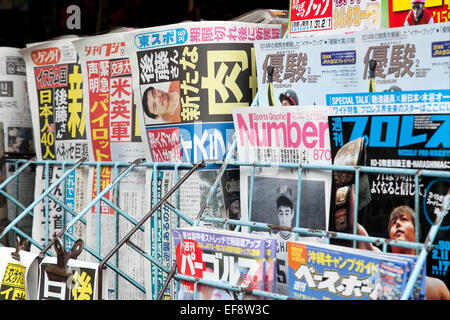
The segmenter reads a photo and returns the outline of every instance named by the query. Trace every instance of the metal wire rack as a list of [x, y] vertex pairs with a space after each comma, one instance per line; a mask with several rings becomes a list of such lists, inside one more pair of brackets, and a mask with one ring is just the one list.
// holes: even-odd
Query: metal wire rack
[[[158, 219], [154, 213], [163, 207], [168, 208], [171, 212], [191, 225], [196, 227], [202, 221], [222, 224], [224, 229], [232, 225], [237, 233], [241, 227], [249, 227], [269, 231], [286, 228], [280, 226], [251, 221], [251, 205], [249, 207], [249, 221], [210, 217], [205, 215], [205, 211], [218, 187], [222, 176], [227, 168], [251, 166], [249, 202], [251, 204], [252, 191], [256, 167], [271, 167], [288, 168], [298, 171], [298, 190], [302, 185], [301, 175], [304, 170], [352, 171], [355, 175], [355, 194], [359, 195], [359, 174], [364, 173], [376, 173], [412, 176], [417, 188], [421, 177], [450, 178], [450, 172], [431, 170], [422, 170], [326, 165], [275, 163], [253, 163], [238, 161], [235, 157], [236, 141], [235, 139], [224, 160], [202, 161], [198, 163], [160, 163], [146, 162], [142, 159], [137, 159], [131, 163], [123, 162], [94, 162], [83, 159], [76, 161], [46, 161], [11, 159], [5, 161], [14, 163], [16, 171], [0, 185], [0, 193], [21, 212], [6, 227], [0, 236], [1, 241], [10, 231], [28, 240], [31, 245], [39, 248], [41, 257], [52, 254], [49, 250], [57, 238], [77, 241], [70, 229], [79, 221], [86, 223], [84, 216], [95, 206], [104, 201], [115, 213], [122, 216], [133, 224], [132, 229], [121, 239], [116, 238], [113, 249], [103, 256], [98, 249], [85, 246], [86, 251], [99, 261], [99, 291], [99, 299], [102, 299], [102, 284], [103, 270], [107, 267], [130, 283], [138, 290], [145, 293], [145, 289], [140, 283], [118, 267], [117, 262], [111, 261], [111, 257], [125, 244], [135, 250], [152, 264], [152, 268], [158, 268], [167, 275], [165, 283], [159, 293], [155, 292], [153, 299], [161, 299], [164, 291], [173, 279], [194, 282], [194, 299], [197, 294], [197, 286], [201, 284], [237, 292], [242, 299], [243, 293], [276, 300], [288, 300], [290, 297], [260, 290], [250, 290], [216, 281], [195, 278], [176, 273], [176, 262], [169, 270], [158, 258], [158, 249], [155, 244], [153, 254], [147, 253], [133, 244], [130, 239], [133, 234], [144, 231], [144, 223], [150, 219]], [[155, 176], [158, 170], [174, 170], [174, 185], [159, 201], [153, 196], [150, 211], [138, 222], [104, 196], [112, 190], [116, 190], [120, 181], [136, 167], [151, 167]], [[401, 298], [405, 300], [409, 298], [416, 280], [430, 250], [439, 228], [448, 210], [449, 204], [438, 215], [423, 243], [399, 241], [393, 242], [385, 238], [356, 235], [356, 229], [358, 218], [358, 195], [355, 206], [353, 233], [332, 232], [325, 230], [313, 230], [300, 227], [301, 212], [299, 198], [297, 202], [298, 216], [295, 227], [287, 229], [297, 236], [309, 236], [324, 237], [328, 243], [331, 239], [370, 242], [382, 246], [384, 251], [391, 245], [415, 249], [418, 254], [418, 260], [412, 272]], [[113, 181], [109, 184], [84, 208], [78, 213], [69, 208], [64, 198], [60, 200], [50, 193], [60, 184], [64, 187], [69, 175], [80, 166], [95, 166], [98, 170], [102, 166], [113, 166]], [[174, 205], [167, 201], [197, 169], [220, 168], [216, 179], [195, 220], [190, 219]], [[48, 203], [50, 199], [63, 208], [64, 215], [70, 215], [71, 219], [56, 236], [51, 237], [47, 234], [44, 247], [34, 240], [31, 236], [16, 226], [25, 216], [33, 216], [33, 210], [39, 202], [45, 201], [46, 226], [48, 222]], [[29, 205], [25, 206], [4, 190], [8, 184], [14, 181], [31, 165], [44, 165], [47, 184], [45, 191]], [[49, 166], [62, 166], [62, 174], [55, 182], [49, 183]], [[415, 193], [415, 211], [417, 216], [419, 211], [419, 194]], [[183, 176], [179, 177], [179, 169], [188, 170]], [[100, 230], [100, 216], [97, 220], [97, 230]], [[156, 188], [156, 179], [153, 179], [152, 187]], [[419, 219], [416, 215], [416, 225]]]

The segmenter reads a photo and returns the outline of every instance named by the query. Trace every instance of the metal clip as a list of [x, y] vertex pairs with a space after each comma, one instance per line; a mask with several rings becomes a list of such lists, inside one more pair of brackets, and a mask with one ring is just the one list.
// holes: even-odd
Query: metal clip
[[23, 239], [21, 242], [21, 239], [18, 235], [16, 238], [16, 248], [15, 252], [11, 252], [11, 255], [15, 260], [20, 261], [20, 257], [19, 253], [20, 251], [25, 249], [28, 244], [28, 240], [27, 239]]
[[70, 251], [66, 252], [64, 249], [62, 242], [58, 237], [54, 242], [55, 249], [57, 256], [57, 265], [47, 265], [46, 270], [47, 275], [49, 280], [59, 282], [66, 282], [68, 278], [72, 276], [72, 272], [67, 269], [67, 263], [69, 259], [76, 259], [82, 251], [84, 247], [84, 242], [80, 239], [75, 242]]

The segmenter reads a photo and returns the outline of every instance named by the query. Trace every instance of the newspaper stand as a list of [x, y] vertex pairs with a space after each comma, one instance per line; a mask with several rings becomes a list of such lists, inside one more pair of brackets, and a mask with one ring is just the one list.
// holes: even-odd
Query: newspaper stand
[[[189, 281], [194, 283], [194, 300], [196, 296], [198, 283], [239, 293], [242, 300], [243, 293], [276, 300], [290, 300], [290, 297], [260, 290], [250, 290], [221, 282], [196, 278], [177, 273], [175, 260], [169, 270], [158, 259], [135, 246], [129, 239], [138, 231], [144, 231], [143, 224], [150, 218], [156, 219], [153, 215], [161, 206], [166, 206], [173, 213], [193, 226], [198, 226], [201, 221], [223, 224], [223, 229], [230, 225], [235, 226], [235, 232], [239, 232], [242, 227], [250, 227], [268, 231], [288, 228], [270, 224], [251, 221], [251, 212], [252, 194], [255, 170], [259, 167], [277, 167], [298, 170], [298, 199], [300, 200], [302, 170], [350, 171], [355, 173], [355, 201], [353, 234], [323, 230], [315, 230], [299, 227], [301, 218], [300, 201], [296, 201], [298, 214], [295, 227], [287, 229], [296, 234], [296, 240], [300, 235], [326, 238], [328, 244], [331, 239], [337, 239], [353, 241], [355, 247], [357, 241], [370, 242], [382, 246], [384, 253], [389, 245], [415, 249], [418, 254], [418, 259], [400, 299], [408, 300], [429, 252], [433, 247], [433, 242], [450, 206], [449, 201], [438, 215], [423, 243], [400, 241], [393, 242], [386, 238], [356, 235], [358, 217], [359, 177], [360, 173], [374, 173], [404, 175], [414, 177], [414, 185], [418, 191], [419, 177], [433, 177], [450, 179], [450, 172], [431, 170], [422, 170], [375, 167], [299, 164], [285, 163], [252, 163], [239, 161], [233, 157], [237, 144], [234, 138], [232, 146], [224, 159], [207, 161], [194, 164], [188, 163], [167, 163], [145, 162], [145, 159], [137, 159], [131, 163], [123, 162], [98, 162], [81, 159], [77, 162], [69, 161], [43, 161], [19, 159], [8, 159], [4, 161], [15, 163], [16, 172], [0, 184], [0, 193], [18, 209], [22, 210], [13, 221], [9, 223], [0, 235], [0, 241], [10, 230], [25, 239], [32, 245], [41, 250], [41, 258], [45, 255], [54, 256], [49, 250], [57, 238], [77, 240], [69, 230], [78, 221], [87, 224], [83, 218], [91, 209], [102, 201], [135, 226], [119, 241], [116, 233], [114, 248], [104, 256], [96, 250], [85, 245], [84, 249], [99, 261], [99, 299], [102, 299], [102, 271], [108, 267], [133, 285], [139, 290], [145, 293], [145, 288], [117, 266], [117, 262], [108, 261], [125, 243], [150, 261], [153, 267], [161, 269], [168, 276], [158, 295], [153, 298], [159, 300], [171, 280]], [[158, 170], [174, 170], [174, 185], [159, 202], [153, 195], [151, 210], [140, 221], [136, 221], [112, 202], [105, 198], [106, 194], [117, 187], [119, 182], [136, 166], [153, 167], [153, 178]], [[231, 166], [238, 167], [251, 166], [251, 178], [249, 188], [249, 220], [245, 221], [204, 216], [205, 210], [212, 198], [226, 169]], [[112, 166], [115, 179], [109, 184], [78, 214], [68, 207], [66, 203], [55, 198], [50, 192], [60, 184], [65, 185], [68, 175], [78, 167], [85, 166]], [[221, 168], [214, 184], [210, 189], [208, 196], [198, 212], [197, 218], [193, 221], [175, 206], [166, 201], [181, 186], [192, 173], [200, 168], [206, 168], [210, 165]], [[27, 207], [3, 190], [11, 182], [17, 180], [19, 175], [30, 165], [44, 165], [47, 189]], [[31, 236], [15, 226], [27, 215], [33, 216], [32, 210], [40, 201], [45, 201], [46, 231], [45, 247], [33, 240]], [[72, 218], [52, 240], [48, 232], [48, 205], [50, 199], [62, 207], [65, 214], [70, 214]], [[54, 182], [49, 184], [49, 166], [62, 166], [62, 176]], [[419, 194], [415, 192], [416, 231], [419, 224]], [[100, 241], [100, 214], [97, 213], [97, 241]], [[259, 106], [258, 91], [250, 107]], [[190, 169], [187, 173], [179, 179], [178, 169]], [[156, 179], [152, 180], [152, 190], [156, 190]], [[100, 180], [98, 176], [97, 183], [98, 191]], [[119, 167], [124, 169], [119, 175]], [[116, 282], [116, 300], [117, 298], [117, 280]], [[284, 38], [288, 37], [286, 31]]]
[[[153, 299], [160, 299], [164, 290], [172, 279], [194, 282], [194, 297], [198, 283], [241, 293], [250, 294], [257, 296], [280, 300], [291, 299], [287, 296], [258, 290], [250, 291], [246, 289], [225, 284], [220, 282], [195, 278], [176, 273], [176, 263], [168, 270], [157, 258], [144, 252], [128, 240], [136, 231], [143, 231], [143, 224], [162, 206], [166, 206], [175, 214], [186, 221], [191, 225], [196, 226], [202, 221], [220, 223], [226, 228], [228, 224], [235, 226], [235, 232], [239, 231], [241, 227], [250, 227], [268, 231], [280, 229], [280, 226], [251, 221], [251, 206], [249, 210], [249, 221], [244, 221], [204, 216], [205, 209], [208, 205], [218, 186], [222, 175], [229, 166], [249, 166], [252, 170], [250, 184], [249, 201], [251, 205], [251, 200], [255, 169], [259, 167], [277, 167], [297, 170], [300, 178], [303, 170], [354, 171], [356, 179], [355, 188], [358, 196], [360, 173], [376, 173], [406, 175], [413, 176], [417, 187], [420, 177], [431, 177], [450, 178], [450, 172], [423, 170], [323, 165], [276, 163], [251, 163], [237, 161], [233, 156], [236, 146], [236, 139], [224, 160], [210, 161], [204, 161], [195, 164], [183, 163], [150, 163], [138, 158], [133, 163], [111, 162], [92, 162], [82, 159], [76, 162], [46, 161], [7, 159], [6, 162], [13, 162], [19, 166], [14, 174], [0, 184], [0, 193], [4, 196], [14, 205], [22, 210], [14, 220], [10, 222], [0, 235], [0, 239], [7, 235], [10, 230], [41, 250], [41, 255], [53, 255], [49, 250], [57, 238], [77, 240], [69, 231], [77, 221], [86, 222], [83, 218], [88, 211], [102, 200], [116, 212], [135, 225], [126, 236], [115, 243], [114, 247], [110, 252], [102, 256], [97, 250], [85, 246], [85, 250], [95, 257], [99, 262], [99, 285], [101, 286], [102, 272], [104, 268], [109, 267], [118, 275], [130, 282], [138, 290], [145, 292], [145, 288], [118, 267], [116, 262], [109, 261], [112, 256], [125, 244], [131, 247], [151, 262], [152, 266], [161, 269], [168, 277], [159, 295]], [[159, 202], [153, 199], [151, 210], [139, 221], [135, 221], [113, 203], [104, 197], [109, 192], [115, 188], [121, 180], [136, 166], [152, 167], [155, 171], [160, 170], [175, 170], [175, 184]], [[83, 210], [78, 213], [69, 208], [65, 202], [57, 199], [50, 192], [60, 184], [64, 185], [68, 175], [78, 167], [83, 165], [94, 166], [114, 166], [115, 179], [100, 192]], [[206, 168], [211, 165], [221, 165], [218, 176], [198, 214], [196, 220], [192, 221], [172, 204], [167, 202], [168, 197], [175, 192], [192, 173], [200, 168]], [[45, 247], [39, 244], [30, 236], [15, 226], [27, 215], [33, 215], [32, 210], [40, 201], [45, 201], [46, 205], [45, 210], [47, 218], [46, 224], [48, 227], [48, 203], [50, 199], [62, 207], [65, 213], [71, 215], [72, 219], [53, 239], [47, 234]], [[49, 186], [44, 192], [27, 207], [23, 206], [20, 202], [3, 190], [9, 183], [15, 180], [31, 164], [45, 166], [48, 183], [48, 170], [51, 165], [57, 165], [62, 166], [62, 176]], [[449, 207], [448, 202], [437, 218], [429, 232], [424, 243], [415, 243], [399, 241], [394, 245], [415, 249], [419, 254], [418, 261], [411, 275], [401, 299], [408, 299], [421, 268], [425, 262], [437, 232]], [[392, 244], [387, 238], [362, 236], [356, 235], [357, 213], [356, 208], [354, 213], [355, 217], [353, 229], [353, 234], [308, 229], [299, 227], [301, 214], [298, 200], [297, 209], [299, 213], [295, 227], [290, 229], [296, 236], [305, 235], [323, 237], [328, 241], [333, 238], [346, 240], [371, 242], [383, 246], [383, 252]], [[179, 180], [178, 169], [190, 169]], [[415, 213], [419, 206], [419, 194], [415, 195]], [[298, 179], [298, 191], [301, 187], [301, 179]], [[119, 174], [119, 167], [126, 168]], [[97, 229], [101, 222], [97, 218]], [[418, 222], [418, 214], [416, 213], [416, 225]], [[98, 296], [101, 300], [101, 289]]]

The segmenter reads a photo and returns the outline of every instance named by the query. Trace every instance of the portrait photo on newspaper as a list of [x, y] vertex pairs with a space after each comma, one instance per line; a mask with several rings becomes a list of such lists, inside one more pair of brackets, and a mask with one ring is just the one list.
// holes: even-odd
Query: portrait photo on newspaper
[[[251, 220], [256, 222], [260, 222], [288, 227], [295, 227], [298, 214], [297, 209], [297, 195], [298, 179], [277, 178], [266, 176], [255, 176], [254, 181], [251, 204], [252, 205]], [[308, 180], [302, 179], [301, 184], [300, 222], [299, 226], [312, 229], [325, 229], [325, 222], [326, 213], [325, 206], [325, 182], [318, 180]], [[248, 177], [248, 186], [250, 186], [250, 181], [251, 177]]]

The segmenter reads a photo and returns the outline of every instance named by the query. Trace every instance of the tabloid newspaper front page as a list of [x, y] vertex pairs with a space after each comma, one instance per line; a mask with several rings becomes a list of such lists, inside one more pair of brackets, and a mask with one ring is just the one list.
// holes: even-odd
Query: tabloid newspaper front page
[[[238, 161], [280, 163], [309, 164], [331, 164], [331, 154], [328, 129], [327, 110], [326, 106], [309, 106], [295, 107], [261, 107], [245, 109], [232, 108], [236, 132], [238, 157]], [[330, 200], [331, 180], [331, 172], [324, 170], [302, 170], [301, 179], [301, 192], [299, 188], [299, 175], [297, 169], [273, 167], [256, 167], [252, 192], [250, 196], [251, 176], [251, 167], [241, 165], [240, 172], [241, 212], [243, 221], [260, 222], [287, 227], [293, 227], [297, 226], [305, 228], [327, 230]], [[276, 292], [285, 295], [289, 295], [287, 252], [287, 241], [292, 240], [297, 236], [293, 233], [285, 230], [274, 230], [274, 236], [277, 240], [277, 257]], [[316, 237], [304, 237], [308, 241], [322, 241]], [[259, 233], [263, 230], [249, 230], [253, 232]], [[251, 204], [251, 213], [249, 209]]]
[[[80, 63], [83, 75], [84, 109], [87, 127], [86, 134], [89, 147], [89, 158], [94, 161], [132, 162], [145, 157], [144, 148], [138, 123], [137, 110], [134, 101], [131, 67], [125, 44], [121, 39], [120, 33], [111, 33], [107, 34], [72, 41], [80, 58]], [[115, 214], [113, 209], [102, 201], [99, 206], [94, 206], [86, 216], [88, 232], [87, 244], [93, 248], [100, 249], [101, 256], [105, 256], [132, 228], [133, 224], [121, 215]], [[135, 168], [118, 184], [118, 193], [111, 192], [106, 195], [107, 199], [116, 204], [131, 218], [138, 222], [145, 214], [148, 206], [144, 204], [145, 182], [145, 168]], [[124, 272], [144, 286], [144, 258], [132, 248], [125, 246], [118, 251], [118, 268]], [[113, 166], [102, 166], [98, 176], [96, 167], [90, 167], [88, 183], [89, 187], [88, 201], [95, 199], [98, 193], [97, 186], [97, 177], [100, 176], [100, 191], [111, 183], [116, 175], [121, 173], [126, 167], [119, 167], [115, 173]], [[122, 277], [118, 277], [118, 299], [141, 299], [146, 296]], [[137, 232], [130, 240], [139, 248], [144, 248], [144, 232]], [[110, 296], [115, 290], [115, 281], [111, 272], [107, 284]], [[97, 248], [97, 217], [100, 213], [101, 233], [100, 248]]]
[[[28, 45], [20, 51], [26, 65], [27, 83], [33, 128], [34, 146], [38, 160], [50, 160], [75, 161], [88, 156], [88, 148], [85, 131], [85, 115], [83, 109], [82, 75], [77, 53], [70, 39], [60, 39]], [[63, 219], [67, 224], [71, 219], [72, 215], [50, 199], [46, 199], [34, 208], [32, 235], [33, 239], [44, 245], [63, 228]], [[77, 212], [81, 211], [87, 203], [85, 190], [87, 173], [87, 167], [79, 167], [67, 180], [66, 185], [61, 184], [51, 192], [58, 200], [67, 199], [68, 207]], [[45, 177], [44, 164], [36, 167], [35, 199], [57, 179], [63, 174], [63, 167], [49, 164], [49, 176]], [[72, 231], [75, 238], [85, 239], [85, 226], [80, 220]], [[65, 239], [67, 248], [71, 248], [73, 241], [69, 239]], [[46, 206], [49, 213], [48, 220], [44, 219]], [[41, 250], [32, 245], [32, 250]], [[69, 170], [67, 165], [64, 170]]]
[[124, 34], [130, 58], [136, 96], [139, 123], [145, 134], [146, 158], [154, 161], [189, 162], [194, 163], [204, 159], [219, 159], [225, 155], [231, 142], [233, 128], [231, 114], [231, 107], [246, 107], [250, 105], [257, 90], [257, 82], [254, 55], [253, 40], [280, 38], [280, 25], [243, 23], [237, 22], [193, 22], [138, 30]]
[[[0, 47], [0, 120], [3, 124], [2, 138], [3, 137], [4, 152], [32, 154], [34, 152], [32, 124], [27, 87], [27, 83], [25, 63], [17, 48], [7, 47]], [[16, 199], [25, 207], [33, 201], [33, 197], [35, 177], [35, 168], [28, 167], [18, 178], [7, 185], [5, 191]], [[22, 210], [12, 202], [10, 200], [7, 204], [1, 205], [5, 210], [0, 216], [0, 223], [6, 223], [6, 220], [12, 221]], [[30, 235], [32, 226], [32, 217], [30, 215], [18, 223], [17, 227], [26, 233]], [[15, 173], [15, 168], [13, 163], [5, 163], [4, 179]], [[11, 233], [8, 238], [1, 239], [10, 243], [14, 243], [13, 234]]]
[[[57, 265], [57, 258], [46, 256], [39, 265], [39, 280], [37, 296], [38, 300], [82, 300], [87, 301], [94, 300], [98, 300], [98, 263], [82, 261], [75, 259], [69, 259], [67, 262], [67, 269], [68, 275], [71, 274], [66, 281], [59, 281], [51, 276], [49, 270], [49, 266], [53, 266]], [[104, 291], [103, 296], [106, 294], [107, 288], [103, 286]]]
[[[252, 102], [257, 90], [257, 83], [253, 41], [259, 39], [272, 39], [281, 37], [281, 25], [234, 22], [211, 22], [203, 21], [177, 24], [137, 30], [122, 34], [131, 63], [138, 121], [145, 149], [145, 156], [148, 161], [180, 163], [195, 163], [199, 161], [223, 159], [231, 146], [234, 130], [231, 113], [231, 106], [248, 107]], [[217, 176], [217, 171], [200, 171], [193, 174], [180, 188], [176, 199], [179, 209], [194, 221], [206, 197]], [[220, 187], [204, 215], [223, 217], [238, 204], [239, 189], [233, 188], [233, 183], [238, 177], [237, 170], [227, 170]], [[160, 276], [152, 282], [153, 288], [152, 293], [153, 297], [157, 296], [164, 280]], [[157, 254], [173, 257], [168, 261], [174, 261], [173, 248], [170, 255], [166, 253], [165, 245]], [[174, 222], [185, 226], [185, 221], [180, 219]], [[228, 180], [228, 191], [222, 191]], [[179, 177], [187, 172], [180, 169]], [[164, 177], [174, 173], [166, 172]], [[237, 216], [239, 210], [234, 209]], [[159, 172], [157, 179], [161, 179]], [[165, 232], [162, 228], [159, 232]]]

